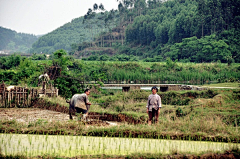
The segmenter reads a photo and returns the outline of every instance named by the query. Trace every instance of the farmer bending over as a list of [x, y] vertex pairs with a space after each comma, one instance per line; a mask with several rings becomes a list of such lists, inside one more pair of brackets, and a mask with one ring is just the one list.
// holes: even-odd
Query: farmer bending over
[[72, 113], [76, 112], [75, 111], [75, 109], [77, 113], [79, 113], [83, 114], [83, 118], [86, 118], [88, 114], [88, 110], [89, 110], [91, 104], [88, 99], [88, 95], [90, 94], [90, 89], [86, 89], [83, 94], [77, 94], [73, 95], [73, 96], [70, 100], [69, 113], [71, 121], [72, 119]]
[[158, 123], [159, 114], [160, 114], [161, 103], [161, 99], [159, 95], [157, 94], [158, 90], [159, 89], [155, 86], [153, 86], [151, 90], [152, 90], [152, 94], [150, 94], [148, 98], [148, 102], [146, 108], [147, 106], [147, 112], [149, 117], [148, 124], [150, 125], [152, 124], [152, 120], [154, 116], [155, 122], [156, 123]]

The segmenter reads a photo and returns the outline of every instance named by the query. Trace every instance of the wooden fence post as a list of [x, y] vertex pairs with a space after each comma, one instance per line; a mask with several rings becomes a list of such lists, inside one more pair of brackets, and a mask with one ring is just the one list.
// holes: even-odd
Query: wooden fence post
[[46, 95], [46, 82], [44, 80], [42, 90], [43, 90], [43, 94]]
[[17, 104], [19, 107], [20, 101], [20, 95], [19, 91], [20, 93], [20, 89], [21, 88], [17, 87], [17, 94], [18, 100]]
[[58, 95], [58, 89], [56, 89], [56, 98]]
[[11, 92], [11, 101], [15, 100], [14, 99], [14, 94], [12, 90]]
[[5, 88], [3, 91], [3, 100], [4, 108], [6, 105], [6, 101], [5, 92]]
[[8, 99], [7, 102], [9, 106], [11, 106], [10, 99], [10, 92], [7, 92]]

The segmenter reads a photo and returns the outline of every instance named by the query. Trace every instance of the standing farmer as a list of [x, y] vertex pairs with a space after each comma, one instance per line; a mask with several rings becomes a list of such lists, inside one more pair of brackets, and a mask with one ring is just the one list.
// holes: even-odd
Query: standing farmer
[[155, 122], [156, 123], [158, 123], [159, 114], [160, 114], [161, 103], [161, 99], [159, 95], [157, 94], [158, 90], [159, 89], [155, 86], [153, 86], [151, 90], [152, 90], [152, 94], [150, 94], [148, 98], [148, 102], [146, 108], [147, 106], [147, 112], [149, 117], [148, 124], [150, 125], [152, 124], [152, 120], [154, 116]]
[[88, 111], [90, 107], [91, 104], [88, 99], [88, 95], [90, 94], [90, 89], [86, 89], [83, 94], [77, 94], [73, 95], [73, 96], [70, 100], [69, 112], [70, 118], [71, 120], [72, 118], [72, 113], [76, 112], [75, 111], [75, 109], [77, 113], [79, 113], [83, 114], [83, 116], [85, 119], [88, 114]]

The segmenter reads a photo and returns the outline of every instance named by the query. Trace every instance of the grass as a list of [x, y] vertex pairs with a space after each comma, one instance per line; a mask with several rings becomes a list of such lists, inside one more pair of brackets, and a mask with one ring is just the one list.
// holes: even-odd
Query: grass
[[[166, 65], [166, 62], [146, 62], [140, 61], [136, 62], [122, 61], [86, 61], [78, 60], [81, 61], [86, 64], [99, 64], [103, 63], [110, 64], [123, 64], [132, 63], [136, 63], [143, 67], [148, 68], [149, 68], [153, 65], [157, 64]], [[228, 65], [225, 63], [189, 63], [191, 62], [187, 63], [176, 62], [177, 65], [187, 67], [194, 67], [209, 66], [213, 66], [224, 67]], [[234, 63], [231, 65], [235, 67], [239, 66], [239, 63]]]
[[100, 127], [90, 126], [86, 127], [83, 123], [75, 121], [59, 122], [54, 122], [40, 121], [32, 122], [27, 124], [19, 123], [15, 121], [1, 121], [0, 126], [1, 133], [33, 134], [44, 134], [55, 135], [59, 134], [64, 135], [71, 135], [98, 136], [125, 137], [136, 138], [145, 138], [166, 139], [185, 140], [204, 141], [227, 142], [235, 142], [239, 143], [240, 138], [239, 133], [240, 129], [237, 127], [231, 127], [222, 122], [220, 118], [217, 118], [217, 116], [209, 117], [210, 118], [205, 117], [198, 119], [191, 120], [191, 118], [179, 119], [177, 118], [173, 121], [170, 117], [164, 118], [160, 117], [160, 124], [150, 126], [146, 124], [135, 125], [123, 124], [117, 126], [105, 127]]
[[209, 87], [234, 87], [239, 88], [240, 87], [240, 83], [236, 82], [232, 83], [224, 83], [210, 84], [205, 84], [202, 86]]
[[[228, 66], [227, 64], [219, 63], [203, 63], [199, 64], [193, 63], [183, 63], [175, 62], [171, 65], [164, 62], [116, 62], [108, 61], [104, 62], [100, 61], [83, 61], [83, 63], [86, 67], [83, 74], [90, 75], [90, 70], [95, 67], [100, 73], [104, 72], [107, 80], [100, 79], [105, 82], [114, 82], [119, 83], [123, 82], [123, 81], [127, 83], [131, 81], [135, 83], [166, 83], [164, 82], [171, 83], [194, 84], [196, 85], [215, 82], [215, 83], [220, 82], [235, 82], [239, 80], [239, 73], [240, 67], [238, 63]], [[87, 77], [86, 81], [93, 81], [94, 79], [90, 77]]]
[[[26, 125], [20, 123], [14, 122], [1, 121], [0, 126], [1, 132], [6, 132], [40, 134], [60, 134], [68, 134], [98, 136], [128, 137], [139, 138], [137, 137], [146, 138], [177, 139], [185, 140], [208, 141], [239, 142], [240, 137], [239, 133], [240, 119], [240, 111], [239, 91], [235, 90], [204, 91], [202, 92], [184, 91], [179, 93], [183, 96], [176, 96], [172, 93], [159, 94], [164, 98], [168, 95], [174, 95], [175, 97], [168, 99], [176, 100], [176, 97], [179, 101], [185, 95], [196, 96], [188, 104], [179, 106], [180, 105], [171, 105], [163, 104], [159, 119], [161, 123], [150, 126], [147, 125], [146, 100], [150, 92], [148, 91], [140, 91], [136, 90], [127, 93], [117, 92], [113, 95], [107, 95], [95, 98], [89, 98], [92, 103], [104, 101], [103, 105], [92, 105], [89, 111], [101, 114], [107, 114], [113, 117], [111, 119], [122, 119], [126, 121], [136, 121], [140, 124], [135, 125], [126, 123], [120, 126], [110, 127], [95, 127], [93, 126], [87, 127], [81, 122], [72, 121], [57, 123], [59, 122], [39, 122], [35, 124], [30, 123]], [[65, 101], [64, 99], [59, 97], [51, 101], [53, 102]], [[177, 110], [181, 110], [182, 114], [176, 114]], [[56, 103], [47, 105], [55, 107]], [[48, 101], [52, 100], [49, 97]]]
[[[96, 90], [91, 93], [90, 101], [93, 103], [100, 103], [100, 105], [92, 105], [89, 112], [95, 112], [101, 114], [111, 114], [118, 118], [131, 118], [128, 120], [137, 120], [142, 121], [143, 125], [141, 127], [145, 127], [142, 131], [148, 134], [156, 131], [165, 134], [170, 134], [174, 136], [177, 133], [187, 137], [190, 134], [195, 134], [200, 133], [201, 135], [206, 137], [211, 136], [218, 138], [239, 138], [240, 114], [239, 90], [225, 90], [189, 91], [160, 93], [163, 104], [160, 115], [160, 124], [156, 126], [153, 125], [150, 132], [149, 127], [144, 126], [147, 122], [146, 104], [147, 98], [150, 93], [149, 91], [142, 91], [137, 90], [126, 93], [120, 92], [115, 92], [109, 96], [105, 91], [105, 96]], [[59, 97], [57, 98], [45, 98], [45, 100], [53, 102], [60, 102], [68, 106], [64, 98]], [[171, 101], [178, 101], [183, 100], [190, 97], [190, 101], [184, 105], [173, 105]], [[129, 125], [123, 131], [124, 134], [129, 129], [134, 132], [133, 130], [140, 131], [139, 126]], [[179, 116], [176, 112], [179, 108], [183, 113]], [[94, 128], [93, 132], [98, 132], [98, 128]], [[99, 95], [94, 97], [94, 93]], [[152, 139], [155, 136], [150, 135]], [[107, 127], [105, 131], [109, 131]], [[119, 132], [115, 132], [116, 135]]]
[[56, 103], [62, 106], [69, 107], [69, 105], [70, 104], [66, 103], [66, 99], [60, 96], [56, 97], [52, 97], [52, 98], [47, 97], [43, 97], [43, 99], [51, 103], [56, 104]]

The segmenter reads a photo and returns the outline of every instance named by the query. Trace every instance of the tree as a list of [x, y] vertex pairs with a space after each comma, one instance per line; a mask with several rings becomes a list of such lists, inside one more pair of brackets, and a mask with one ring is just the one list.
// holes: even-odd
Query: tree
[[8, 69], [19, 66], [19, 65], [21, 61], [21, 56], [19, 55], [13, 54], [15, 55], [12, 55], [8, 57], [1, 57], [0, 60], [0, 69]]
[[67, 52], [65, 50], [61, 49], [59, 50], [58, 50], [55, 52], [54, 52], [53, 56], [54, 54], [53, 65], [56, 66], [61, 67], [63, 71], [66, 71], [67, 70], [67, 66], [70, 65], [72, 65], [72, 61], [68, 58], [70, 57], [65, 56], [67, 55]]
[[107, 61], [109, 58], [109, 56], [105, 54], [106, 55], [101, 55], [99, 59], [101, 60], [99, 61]]
[[[104, 24], [105, 28], [107, 28], [110, 33], [109, 36], [109, 40], [114, 39], [112, 38], [111, 29], [114, 25], [115, 24], [113, 24], [116, 18], [116, 12], [113, 8], [110, 12], [105, 11], [103, 4], [97, 5], [96, 2], [93, 6], [93, 9], [89, 8], [88, 12], [84, 16], [83, 24], [84, 23], [88, 22], [88, 25], [91, 29], [92, 31], [92, 24], [96, 23], [97, 22], [102, 21]], [[101, 38], [101, 46], [104, 46], [104, 37], [103, 39], [104, 34], [100, 34]], [[100, 11], [100, 12], [98, 15], [97, 12]], [[97, 18], [95, 18], [96, 16], [97, 14]], [[93, 41], [93, 36], [92, 39]]]
[[198, 0], [198, 6], [197, 7], [198, 13], [197, 13], [199, 17], [199, 21], [201, 21], [201, 37], [205, 36], [204, 35], [204, 31], [205, 19], [207, 13], [206, 4], [205, 0]]

